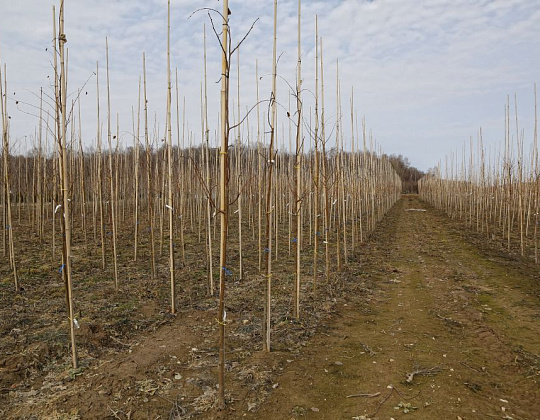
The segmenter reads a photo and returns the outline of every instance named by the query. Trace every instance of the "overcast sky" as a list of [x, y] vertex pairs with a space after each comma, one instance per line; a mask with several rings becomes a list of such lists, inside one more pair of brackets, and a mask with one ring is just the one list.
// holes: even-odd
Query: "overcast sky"
[[[534, 116], [534, 83], [540, 80], [540, 7], [537, 0], [304, 0], [302, 6], [302, 64], [306, 124], [312, 123], [315, 61], [315, 16], [318, 15], [319, 34], [323, 41], [326, 120], [330, 132], [336, 124], [336, 62], [338, 58], [341, 90], [342, 123], [346, 144], [350, 143], [351, 122], [350, 97], [354, 86], [354, 105], [359, 124], [365, 115], [368, 129], [384, 153], [405, 155], [413, 165], [425, 170], [436, 165], [444, 156], [458, 151], [482, 127], [485, 144], [495, 150], [504, 139], [504, 112], [507, 95], [511, 97], [512, 119], [515, 93], [518, 101], [519, 130], [523, 132], [526, 143], [532, 143]], [[142, 53], [146, 52], [149, 108], [152, 136], [157, 138], [165, 123], [167, 0], [66, 0], [66, 33], [69, 50], [69, 91], [74, 99], [77, 89], [83, 89], [81, 99], [84, 145], [96, 145], [96, 63], [99, 62], [102, 122], [106, 108], [105, 71], [105, 37], [109, 39], [112, 114], [119, 115], [122, 145], [132, 144], [132, 107], [137, 111], [139, 77], [142, 73]], [[11, 134], [15, 150], [33, 145], [38, 119], [27, 114], [36, 112], [23, 101], [38, 106], [40, 86], [50, 96], [52, 73], [52, 6], [60, 3], [47, 0], [0, 0], [0, 61], [7, 66], [7, 75]], [[201, 142], [200, 92], [203, 75], [203, 24], [207, 30], [209, 111], [213, 142], [219, 106], [220, 50], [206, 12], [192, 13], [201, 7], [222, 9], [219, 0], [172, 0], [172, 69], [178, 71], [181, 109], [184, 97], [186, 105], [185, 141]], [[233, 43], [238, 42], [257, 18], [254, 28], [240, 49], [241, 113], [256, 103], [255, 63], [258, 59], [260, 98], [269, 98], [272, 46], [273, 2], [268, 0], [230, 1]], [[281, 106], [279, 130], [285, 144], [289, 141], [289, 125], [285, 113], [291, 97], [287, 83], [295, 82], [297, 26], [297, 0], [281, 0], [278, 5], [278, 31], [279, 77], [277, 99]], [[232, 96], [236, 108], [236, 56], [231, 76]], [[255, 141], [256, 129], [243, 129], [243, 141]], [[255, 128], [256, 116], [251, 113], [249, 124]], [[183, 127], [182, 108], [180, 114], [180, 131]]]

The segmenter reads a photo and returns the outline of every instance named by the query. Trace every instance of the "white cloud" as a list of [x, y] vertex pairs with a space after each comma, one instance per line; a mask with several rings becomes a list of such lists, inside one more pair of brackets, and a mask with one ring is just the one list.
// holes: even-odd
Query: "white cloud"
[[[540, 12], [534, 0], [432, 0], [419, 2], [410, 0], [334, 0], [303, 2], [302, 38], [305, 109], [313, 105], [315, 54], [315, 14], [319, 15], [319, 33], [324, 41], [326, 113], [335, 122], [335, 61], [339, 58], [345, 133], [350, 131], [349, 96], [354, 85], [357, 114], [366, 115], [368, 124], [385, 152], [405, 154], [411, 162], [425, 169], [475, 135], [479, 126], [484, 127], [486, 143], [500, 141], [504, 124], [503, 106], [507, 95], [517, 92], [522, 125], [529, 140], [532, 134], [532, 89], [540, 67]], [[97, 60], [100, 64], [102, 110], [105, 104], [105, 36], [109, 36], [112, 105], [114, 113], [119, 112], [123, 131], [131, 131], [131, 108], [137, 106], [139, 78], [142, 72], [142, 52], [146, 51], [149, 100], [152, 122], [156, 111], [159, 124], [163, 125], [166, 81], [166, 0], [83, 0], [66, 3], [66, 29], [70, 58], [70, 88], [74, 92], [92, 75]], [[9, 90], [36, 105], [36, 99], [25, 90], [37, 93], [51, 74], [52, 3], [41, 0], [28, 0], [24, 2], [3, 1], [0, 19], [0, 59], [7, 64]], [[214, 128], [217, 120], [220, 74], [219, 47], [204, 11], [187, 18], [200, 6], [222, 8], [218, 0], [183, 0], [172, 2], [172, 67], [178, 67], [181, 97], [186, 97], [186, 113], [195, 139], [200, 138], [200, 84], [202, 80], [202, 25], [206, 22], [207, 31], [210, 114]], [[271, 71], [273, 3], [264, 1], [230, 2], [234, 41], [241, 39], [256, 18], [260, 18], [240, 50], [242, 106], [255, 103], [255, 60], [259, 62], [260, 98], [268, 98]], [[279, 1], [278, 51], [280, 55], [279, 75], [294, 84], [296, 61], [296, 0]], [[95, 139], [95, 79], [91, 78], [82, 102], [84, 112], [83, 131], [87, 145]], [[12, 102], [10, 106], [12, 137], [17, 138], [33, 134], [36, 120], [16, 111]], [[277, 99], [287, 107], [289, 101], [287, 84], [280, 80]], [[236, 80], [236, 63], [234, 59], [232, 79]], [[220, 17], [214, 15], [218, 32]]]

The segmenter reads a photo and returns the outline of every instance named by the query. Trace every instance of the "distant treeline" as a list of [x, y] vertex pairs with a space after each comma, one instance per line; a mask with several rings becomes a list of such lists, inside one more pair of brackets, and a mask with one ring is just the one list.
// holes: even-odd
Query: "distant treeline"
[[402, 155], [389, 155], [391, 156], [386, 156], [392, 165], [392, 166], [401, 179], [402, 191], [400, 191], [404, 194], [418, 194], [418, 180], [423, 177], [425, 173], [411, 165], [408, 159]]
[[424, 172], [410, 165], [410, 163], [408, 159], [402, 155], [398, 155], [392, 154], [393, 155], [387, 156], [393, 168], [399, 176], [402, 182], [402, 193], [407, 194], [414, 193], [414, 194], [418, 193], [418, 180], [426, 174]]

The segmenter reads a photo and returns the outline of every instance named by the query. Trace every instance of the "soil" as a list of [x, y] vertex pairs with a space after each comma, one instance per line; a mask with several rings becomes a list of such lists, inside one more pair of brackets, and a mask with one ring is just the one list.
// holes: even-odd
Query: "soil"
[[[326, 281], [322, 273], [313, 284], [310, 255], [306, 255], [300, 322], [291, 317], [293, 278], [292, 259], [284, 245], [274, 275], [273, 352], [262, 352], [263, 280], [255, 263], [247, 263], [242, 278], [233, 272], [227, 288], [227, 409], [217, 410], [217, 346], [216, 297], [206, 297], [204, 268], [197, 258], [197, 239], [187, 238], [188, 261], [195, 261], [180, 269], [179, 313], [173, 316], [167, 312], [167, 266], [161, 262], [159, 279], [150, 280], [146, 271], [126, 258], [122, 262], [123, 286], [116, 292], [105, 272], [96, 269], [94, 261], [80, 257], [77, 269], [86, 274], [76, 287], [81, 328], [77, 331], [81, 364], [79, 369], [71, 370], [62, 290], [56, 267], [29, 264], [39, 253], [27, 240], [30, 251], [20, 266], [37, 267], [26, 273], [23, 293], [10, 292], [9, 267], [3, 267], [0, 294], [0, 417], [8, 419], [307, 419], [540, 419], [540, 295], [538, 266], [529, 260], [509, 255], [418, 199], [416, 195], [405, 195], [379, 224], [369, 240], [351, 250], [347, 264]], [[246, 261], [256, 261], [255, 247], [247, 245]], [[125, 250], [130, 245], [126, 234]]]

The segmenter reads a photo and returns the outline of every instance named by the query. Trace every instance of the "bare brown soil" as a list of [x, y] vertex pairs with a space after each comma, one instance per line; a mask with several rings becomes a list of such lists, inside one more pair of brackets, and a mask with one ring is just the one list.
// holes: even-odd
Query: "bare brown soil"
[[[539, 268], [529, 261], [507, 256], [413, 196], [404, 196], [384, 219], [370, 240], [356, 249], [342, 273], [333, 273], [327, 284], [321, 275], [316, 285], [311, 282], [311, 255], [306, 255], [301, 322], [290, 316], [293, 281], [291, 262], [285, 245], [276, 268], [275, 283], [273, 353], [261, 352], [263, 276], [258, 275], [255, 263], [248, 264], [242, 281], [234, 273], [228, 281], [227, 409], [221, 413], [216, 408], [217, 358], [216, 298], [205, 296], [204, 255], [194, 236], [187, 239], [188, 265], [180, 270], [179, 313], [175, 317], [167, 313], [167, 265], [161, 262], [159, 279], [149, 280], [147, 267], [122, 258], [122, 290], [115, 291], [108, 271], [98, 270], [96, 262], [79, 250], [78, 273], [84, 273], [75, 290], [81, 328], [77, 330], [82, 366], [76, 371], [70, 370], [64, 297], [58, 268], [40, 262], [48, 250], [38, 250], [31, 235], [27, 238], [23, 292], [14, 295], [8, 267], [3, 267], [0, 288], [0, 418], [13, 419], [200, 419], [229, 418], [266, 419], [540, 419], [540, 307]], [[256, 247], [249, 245], [248, 261], [256, 261]], [[130, 249], [127, 238], [122, 249]]]

